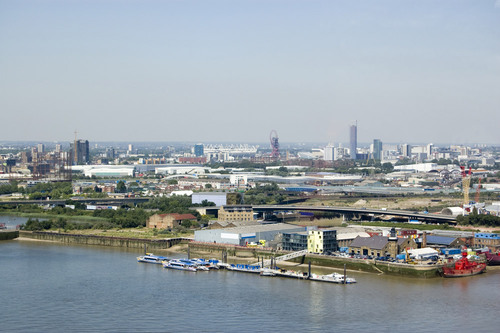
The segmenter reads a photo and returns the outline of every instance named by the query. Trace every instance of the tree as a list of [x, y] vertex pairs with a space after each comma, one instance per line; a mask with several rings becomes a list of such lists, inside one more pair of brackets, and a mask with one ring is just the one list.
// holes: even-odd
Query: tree
[[190, 228], [192, 224], [191, 220], [184, 220], [181, 222], [181, 226], [189, 229]]
[[394, 170], [394, 166], [390, 162], [386, 162], [381, 165], [382, 171], [386, 173], [391, 172]]
[[127, 188], [124, 182], [125, 181], [120, 180], [117, 184], [115, 191], [117, 193], [125, 193], [127, 192]]

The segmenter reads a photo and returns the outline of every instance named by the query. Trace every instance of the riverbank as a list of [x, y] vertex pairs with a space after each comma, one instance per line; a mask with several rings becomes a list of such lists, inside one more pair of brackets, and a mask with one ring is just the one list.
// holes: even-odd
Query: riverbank
[[151, 239], [131, 238], [106, 236], [86, 235], [53, 232], [29, 231], [25, 231], [21, 230], [19, 233], [19, 237], [23, 240], [29, 239], [43, 241], [59, 242], [68, 244], [91, 245], [106, 246], [132, 248], [145, 249], [149, 250], [158, 249], [166, 249], [183, 242], [187, 242], [192, 239], [185, 238]]
[[[310, 263], [316, 267], [320, 267], [338, 269], [343, 269], [344, 267], [350, 271], [354, 271], [378, 274], [396, 275], [396, 276], [420, 278], [434, 278], [439, 277], [440, 265], [410, 265], [402, 263], [383, 262], [372, 260], [339, 257], [320, 255], [310, 253], [304, 256], [289, 260], [287, 265], [302, 265]], [[275, 258], [289, 252], [275, 251], [270, 249], [250, 248], [240, 246], [205, 243], [191, 242], [187, 245], [190, 256], [196, 256], [221, 259], [225, 256], [230, 260], [237, 262], [250, 263], [255, 263], [263, 259]], [[284, 262], [280, 262], [276, 265], [283, 265]]]

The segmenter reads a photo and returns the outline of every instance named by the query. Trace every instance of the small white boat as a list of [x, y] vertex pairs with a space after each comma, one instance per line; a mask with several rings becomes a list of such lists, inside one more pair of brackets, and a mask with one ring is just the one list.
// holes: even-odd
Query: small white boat
[[268, 268], [263, 268], [262, 270], [261, 268], [260, 275], [263, 276], [276, 276], [276, 270]]
[[147, 253], [146, 255], [137, 257], [137, 261], [140, 262], [150, 263], [157, 264], [162, 264], [162, 261], [166, 261], [170, 260], [166, 257], [160, 256], [155, 255], [151, 253]]
[[196, 266], [181, 261], [176, 259], [172, 259], [174, 260], [164, 261], [163, 263], [163, 267], [166, 268], [180, 270], [196, 272], [197, 270]]
[[334, 283], [341, 284], [349, 284], [356, 283], [356, 280], [353, 278], [346, 277], [344, 283], [344, 275], [337, 273], [331, 273], [333, 274], [322, 275], [312, 274], [309, 278], [310, 280], [317, 281]]
[[291, 270], [279, 269], [280, 270], [276, 270], [276, 276], [292, 278], [303, 279], [307, 279], [308, 275], [306, 272], [296, 271]]

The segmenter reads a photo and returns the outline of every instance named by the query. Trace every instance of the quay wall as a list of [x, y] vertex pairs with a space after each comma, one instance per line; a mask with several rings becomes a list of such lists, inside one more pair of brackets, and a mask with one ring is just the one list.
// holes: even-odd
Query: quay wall
[[[349, 258], [337, 257], [312, 254], [308, 254], [304, 257], [300, 257], [289, 260], [290, 262], [301, 263], [307, 263], [310, 261], [312, 265], [336, 268], [344, 268], [344, 263], [348, 270], [360, 271], [381, 274], [395, 275], [408, 277], [427, 278], [439, 277], [439, 272], [440, 266], [420, 265], [410, 265], [401, 263], [385, 262], [372, 260]], [[190, 253], [210, 253], [212, 257], [220, 258], [224, 251], [230, 256], [249, 259], [253, 257], [257, 263], [257, 258], [263, 258], [268, 259], [272, 257], [277, 257], [289, 252], [275, 251], [270, 248], [249, 248], [240, 246], [194, 242], [189, 243]]]
[[63, 233], [20, 231], [19, 236], [21, 237], [40, 240], [74, 244], [107, 246], [117, 247], [136, 248], [143, 248], [146, 246], [148, 250], [157, 249], [166, 249], [183, 242], [189, 241], [189, 239], [183, 238], [162, 239], [158, 240], [129, 238], [113, 237], [89, 235], [67, 234]]
[[10, 231], [1, 231], [0, 234], [0, 241], [3, 240], [11, 240], [19, 237], [19, 231], [17, 230], [12, 231], [12, 230]]

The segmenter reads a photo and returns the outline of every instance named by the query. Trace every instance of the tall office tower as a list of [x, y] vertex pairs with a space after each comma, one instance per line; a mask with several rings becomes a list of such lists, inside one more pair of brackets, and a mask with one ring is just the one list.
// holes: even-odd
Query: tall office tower
[[350, 151], [350, 158], [356, 160], [357, 144], [357, 121], [356, 124], [350, 126], [350, 147], [349, 145]]
[[45, 148], [44, 144], [40, 143], [37, 145], [37, 149], [39, 153], [43, 153], [45, 152]]
[[433, 144], [431, 143], [427, 145], [427, 149], [426, 150], [427, 156], [429, 159], [432, 158], [433, 150]]
[[60, 144], [56, 144], [55, 147], [55, 152], [58, 153], [62, 152], [62, 145]]
[[131, 144], [128, 145], [128, 150], [127, 151], [128, 153], [132, 153], [133, 149], [133, 145]]
[[200, 143], [201, 144], [196, 144], [194, 147], [194, 153], [196, 157], [202, 157], [204, 154], [204, 145]]
[[411, 145], [407, 144], [403, 144], [401, 147], [401, 155], [404, 157], [411, 158]]
[[89, 144], [88, 140], [75, 140], [73, 144], [71, 144], [71, 149], [73, 156], [72, 155], [72, 160], [74, 165], [86, 164], [91, 161], [90, 160], [89, 148]]
[[381, 160], [382, 158], [382, 143], [380, 139], [374, 139], [373, 144], [373, 159], [377, 160]]
[[324, 160], [327, 161], [333, 161], [335, 156], [335, 147], [332, 145], [334, 144], [328, 144], [324, 149]]

